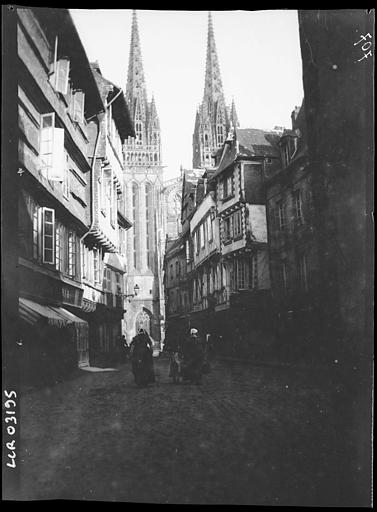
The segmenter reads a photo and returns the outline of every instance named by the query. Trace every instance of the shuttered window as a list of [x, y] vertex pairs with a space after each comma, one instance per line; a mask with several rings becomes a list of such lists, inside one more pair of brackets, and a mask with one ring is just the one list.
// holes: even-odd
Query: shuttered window
[[33, 210], [33, 259], [37, 261], [39, 254], [39, 239], [40, 227], [39, 229], [40, 223], [40, 213], [41, 213], [40, 209], [36, 205]]
[[234, 236], [237, 237], [241, 235], [242, 233], [241, 213], [241, 212], [239, 209], [233, 216]]
[[60, 58], [62, 59], [57, 60], [55, 70], [52, 76], [52, 82], [54, 87], [56, 91], [66, 95], [68, 91], [68, 81], [69, 77], [70, 63], [69, 59], [65, 58]]
[[59, 223], [56, 227], [56, 239], [55, 243], [56, 255], [56, 267], [59, 271], [63, 272], [63, 265], [64, 257], [63, 253], [64, 249], [64, 227]]
[[71, 277], [75, 277], [76, 275], [76, 234], [73, 232], [69, 232], [68, 237], [68, 273]]
[[43, 249], [42, 247], [43, 255], [43, 263], [55, 264], [55, 239], [54, 241], [55, 233], [55, 213], [53, 209], [47, 208], [42, 208], [42, 239]]
[[45, 176], [50, 180], [64, 182], [66, 164], [66, 160], [64, 150], [64, 129], [59, 128], [55, 128], [55, 113], [49, 113], [41, 115], [41, 126], [40, 149], [41, 169]]
[[72, 95], [73, 109], [73, 116], [74, 120], [80, 123], [83, 123], [84, 119], [84, 113], [85, 95], [83, 91], [81, 90], [75, 90]]

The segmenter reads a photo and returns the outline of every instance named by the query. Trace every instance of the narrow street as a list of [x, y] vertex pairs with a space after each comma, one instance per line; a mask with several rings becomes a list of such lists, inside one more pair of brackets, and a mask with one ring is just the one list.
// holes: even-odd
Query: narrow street
[[[146, 389], [135, 388], [129, 363], [121, 365], [118, 371], [92, 373], [84, 372], [76, 378], [49, 388], [27, 392], [21, 400], [21, 499], [67, 499], [192, 504], [325, 505], [352, 505], [352, 499], [357, 500], [357, 481], [348, 479], [346, 464], [352, 464], [353, 450], [341, 437], [339, 426], [343, 421], [332, 408], [329, 382], [320, 372], [301, 368], [259, 367], [237, 362], [213, 361], [211, 373], [205, 377], [203, 385], [173, 385], [168, 376], [168, 359], [155, 359], [157, 382]], [[348, 462], [342, 461], [338, 446], [346, 447]]]

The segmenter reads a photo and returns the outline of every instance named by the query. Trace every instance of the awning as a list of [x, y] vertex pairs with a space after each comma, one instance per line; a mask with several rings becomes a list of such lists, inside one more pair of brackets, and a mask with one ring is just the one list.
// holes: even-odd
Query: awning
[[56, 327], [61, 328], [74, 323], [77, 324], [86, 324], [88, 323], [63, 308], [42, 305], [28, 299], [23, 298], [19, 298], [19, 310], [20, 318], [24, 320], [27, 323], [32, 325], [38, 322], [42, 318], [47, 319], [48, 324]]
[[82, 324], [86, 324], [88, 323], [84, 320], [78, 317], [69, 311], [63, 308], [57, 307], [50, 307], [50, 309], [54, 310], [57, 314], [65, 318], [66, 318], [68, 324], [77, 323]]
[[61, 328], [66, 326], [68, 322], [64, 316], [60, 315], [52, 308], [48, 306], [42, 305], [30, 300], [22, 298], [19, 298], [19, 313], [21, 318], [27, 323], [33, 325], [37, 323], [41, 318], [47, 319], [48, 324], [54, 326]]

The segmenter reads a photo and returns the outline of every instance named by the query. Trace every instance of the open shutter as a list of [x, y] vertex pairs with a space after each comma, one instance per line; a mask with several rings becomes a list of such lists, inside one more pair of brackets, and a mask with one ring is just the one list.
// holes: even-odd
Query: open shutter
[[70, 62], [67, 58], [62, 58], [57, 61], [55, 75], [55, 90], [63, 94], [67, 94], [68, 90], [68, 84], [69, 72]]
[[73, 117], [75, 121], [80, 122], [82, 123], [84, 119], [84, 107], [85, 95], [83, 91], [79, 90], [75, 90], [73, 94]]
[[53, 128], [53, 153], [52, 164], [49, 170], [48, 177], [50, 180], [64, 182], [66, 170], [66, 160], [64, 150], [64, 129], [58, 128]]
[[50, 113], [41, 115], [41, 130], [40, 147], [40, 151], [41, 169], [47, 172], [52, 167], [53, 155], [53, 139], [54, 133], [55, 115], [54, 113]]

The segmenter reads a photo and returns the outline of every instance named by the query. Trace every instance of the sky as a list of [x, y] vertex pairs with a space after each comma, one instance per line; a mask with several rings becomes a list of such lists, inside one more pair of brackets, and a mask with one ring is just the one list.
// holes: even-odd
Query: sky
[[[296, 10], [265, 10], [261, 11], [212, 11], [213, 24], [225, 98], [228, 105], [234, 99], [241, 128], [272, 129], [277, 126], [291, 127], [291, 113], [296, 105], [301, 105], [303, 97], [302, 70], [297, 14]], [[148, 99], [154, 94], [161, 127], [162, 155], [164, 170], [164, 180], [178, 177], [181, 164], [185, 168], [192, 168], [192, 139], [196, 109], [203, 97], [207, 39], [208, 11], [200, 11], [138, 10], [137, 14]], [[132, 11], [127, 9], [69, 9], [90, 61], [98, 60], [103, 76], [125, 90], [126, 86], [131, 30]]]

